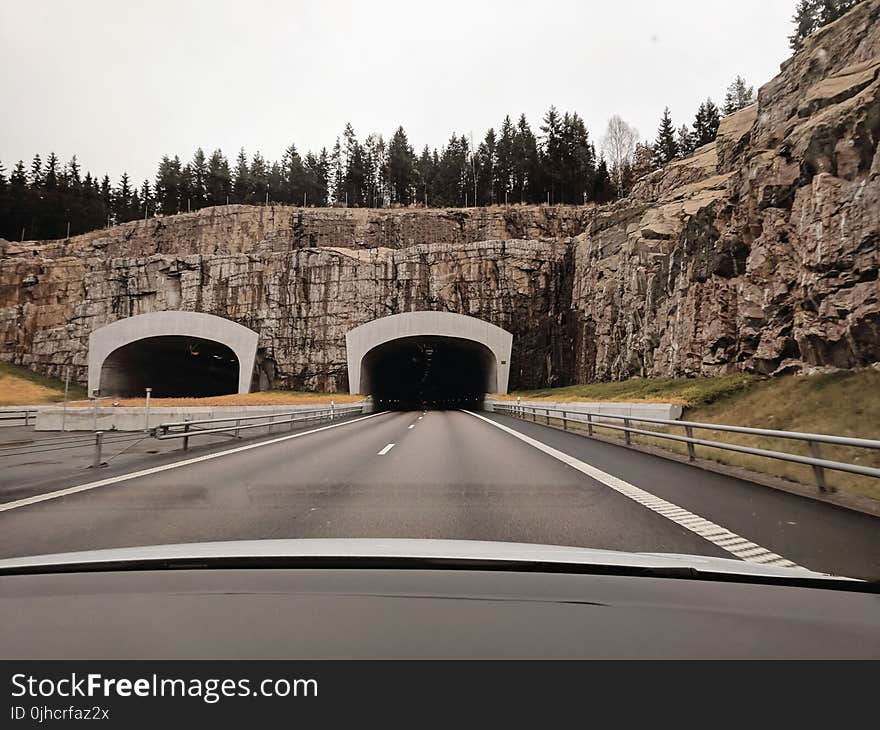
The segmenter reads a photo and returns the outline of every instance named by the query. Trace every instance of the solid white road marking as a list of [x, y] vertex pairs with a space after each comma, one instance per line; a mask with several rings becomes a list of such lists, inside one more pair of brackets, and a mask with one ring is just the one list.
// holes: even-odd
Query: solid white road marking
[[336, 423], [307, 431], [288, 435], [257, 443], [247, 445], [146, 469], [101, 480], [0, 504], [0, 512], [3, 512], [62, 497], [118, 483], [225, 456], [293, 439], [334, 428], [369, 419], [383, 414], [380, 412], [343, 422]]
[[376, 454], [381, 456], [386, 454], [396, 445], [393, 443], [389, 443], [381, 450]]
[[511, 435], [642, 505], [656, 513], [680, 525], [744, 561], [783, 567], [801, 567], [793, 562], [758, 545], [721, 526], [650, 493], [623, 480], [515, 430], [476, 413], [463, 411]]

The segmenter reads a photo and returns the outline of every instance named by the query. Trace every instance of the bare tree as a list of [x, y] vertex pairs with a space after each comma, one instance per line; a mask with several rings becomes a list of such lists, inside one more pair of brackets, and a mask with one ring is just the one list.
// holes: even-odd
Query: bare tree
[[609, 119], [605, 134], [602, 140], [602, 146], [610, 165], [610, 173], [615, 185], [618, 196], [624, 193], [624, 181], [632, 164], [633, 156], [638, 138], [638, 131], [628, 124], [618, 115], [614, 115]]

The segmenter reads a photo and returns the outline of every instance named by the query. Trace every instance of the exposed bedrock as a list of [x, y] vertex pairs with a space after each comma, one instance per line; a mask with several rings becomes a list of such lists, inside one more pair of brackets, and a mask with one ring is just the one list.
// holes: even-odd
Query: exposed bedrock
[[261, 387], [346, 389], [345, 332], [376, 317], [416, 310], [441, 310], [482, 318], [514, 333], [510, 378], [513, 389], [635, 376], [710, 375], [738, 371], [782, 374], [819, 366], [850, 368], [880, 361], [880, 0], [866, 0], [838, 21], [815, 33], [759, 92], [756, 104], [723, 120], [716, 141], [640, 180], [628, 198], [603, 207], [522, 207], [451, 210], [398, 209], [374, 210], [231, 206], [127, 224], [65, 240], [0, 244], [0, 358], [55, 376], [70, 364], [78, 381], [85, 382], [88, 338], [93, 329], [135, 314], [172, 309], [207, 312], [237, 321], [259, 333], [256, 383]]

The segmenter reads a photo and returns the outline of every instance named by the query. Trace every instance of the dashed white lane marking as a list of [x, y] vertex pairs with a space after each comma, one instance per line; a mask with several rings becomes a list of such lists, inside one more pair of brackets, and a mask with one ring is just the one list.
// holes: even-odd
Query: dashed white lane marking
[[382, 413], [375, 413], [366, 416], [305, 431], [230, 449], [138, 471], [38, 495], [10, 502], [0, 504], [0, 512], [3, 512], [62, 497], [162, 472], [206, 461], [228, 455], [242, 452], [324, 431], [382, 415]]
[[394, 443], [390, 443], [387, 445], [376, 454], [381, 456], [387, 454], [395, 445]]
[[591, 465], [506, 426], [473, 412], [464, 412], [498, 428], [625, 496], [698, 535], [742, 560], [759, 564], [783, 567], [800, 567], [795, 563], [712, 522], [612, 475], [595, 468]]
[[419, 416], [417, 420], [422, 420], [423, 418], [423, 416]]
[[413, 429], [415, 424], [411, 424], [413, 425], [408, 426], [408, 429]]

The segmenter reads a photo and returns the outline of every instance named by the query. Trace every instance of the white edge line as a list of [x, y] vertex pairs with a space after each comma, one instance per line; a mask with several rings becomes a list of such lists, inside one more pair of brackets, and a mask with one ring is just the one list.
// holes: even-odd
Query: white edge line
[[42, 502], [114, 484], [225, 456], [285, 441], [372, 418], [384, 414], [380, 412], [302, 432], [297, 433], [200, 456], [109, 478], [38, 495], [6, 503], [0, 503], [0, 513]]
[[[464, 412], [496, 427], [603, 484], [661, 516], [672, 521], [745, 562], [765, 563], [771, 560], [780, 567], [803, 567], [766, 549], [702, 517], [677, 506], [623, 480], [515, 430], [476, 413], [465, 410]], [[723, 537], [709, 537], [706, 533], [712, 533], [724, 530]], [[730, 538], [737, 538], [732, 543]]]

